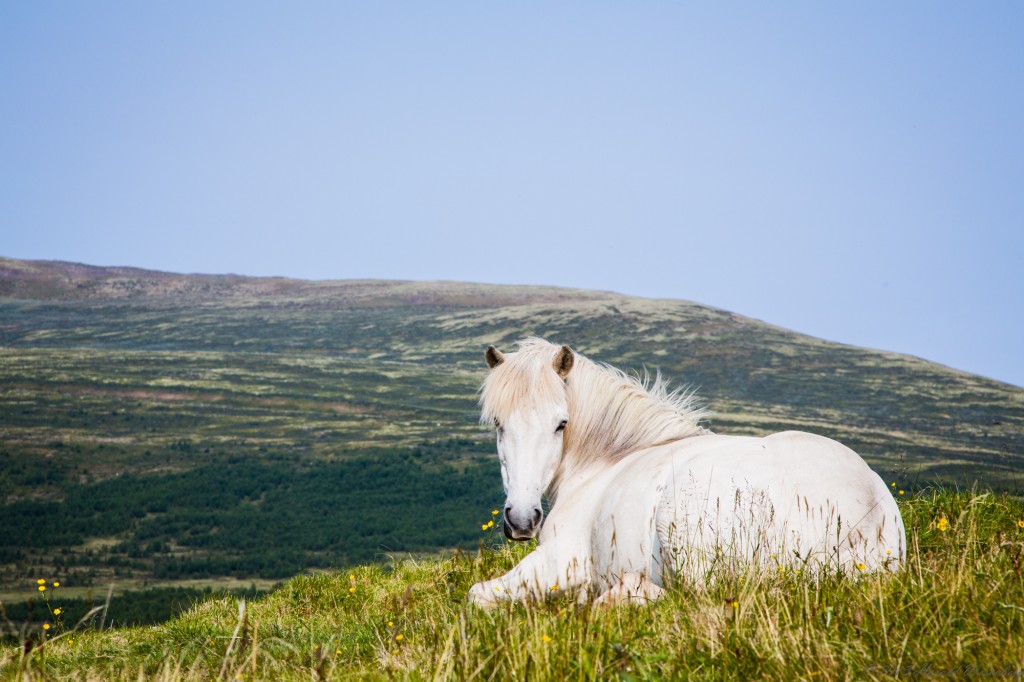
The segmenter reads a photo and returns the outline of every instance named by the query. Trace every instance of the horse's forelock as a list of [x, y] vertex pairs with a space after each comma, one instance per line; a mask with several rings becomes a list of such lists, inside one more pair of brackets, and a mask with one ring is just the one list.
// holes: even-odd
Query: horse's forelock
[[504, 361], [491, 369], [482, 385], [480, 398], [482, 422], [504, 421], [514, 411], [555, 403], [565, 396], [565, 384], [555, 371], [552, 362], [561, 347], [541, 339], [531, 338], [520, 341], [516, 352], [505, 354]]

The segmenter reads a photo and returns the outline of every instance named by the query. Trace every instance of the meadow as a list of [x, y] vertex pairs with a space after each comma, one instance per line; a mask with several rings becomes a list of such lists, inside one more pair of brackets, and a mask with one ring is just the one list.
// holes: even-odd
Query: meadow
[[[463, 613], [460, 600], [473, 579], [512, 561], [522, 547], [480, 552], [480, 515], [500, 505], [503, 497], [491, 432], [479, 424], [475, 393], [484, 374], [482, 351], [490, 342], [509, 350], [516, 339], [533, 334], [569, 343], [590, 357], [635, 372], [660, 370], [676, 385], [690, 385], [712, 412], [710, 427], [718, 433], [759, 434], [795, 427], [837, 438], [859, 451], [925, 525], [918, 529], [926, 561], [939, 562], [939, 540], [965, 537], [952, 508], [965, 505], [965, 494], [924, 490], [973, 490], [1007, 509], [1002, 531], [981, 523], [974, 541], [1011, 549], [1024, 448], [1024, 390], [913, 358], [829, 343], [699, 304], [564, 289], [405, 282], [324, 282], [183, 275], [0, 259], [0, 601], [10, 612], [0, 634], [24, 646], [24, 632], [40, 632], [48, 615], [31, 589], [38, 578], [58, 579], [69, 619], [104, 603], [104, 624], [141, 625], [189, 621], [181, 609], [219, 594], [260, 596], [248, 606], [276, 603], [293, 589], [325, 589], [302, 599], [344, 606], [349, 572], [390, 587], [365, 608], [379, 616], [409, 583], [427, 601], [449, 600], [430, 622], [446, 636], [460, 623], [510, 627], [522, 617], [546, 619], [557, 613], [546, 606], [494, 621]], [[507, 654], [477, 652], [458, 669], [441, 653], [418, 652], [410, 635], [405, 645], [384, 639], [345, 663], [370, 676], [392, 669], [389, 656], [444, 676], [494, 668]], [[705, 593], [680, 590], [651, 614], [687, 613], [686, 622], [701, 623]], [[581, 632], [561, 656], [592, 650], [588, 671], [608, 669], [608, 652]], [[342, 665], [329, 648], [332, 636], [319, 631], [320, 666]], [[166, 650], [141, 629], [129, 631], [157, 657]], [[298, 662], [268, 645], [264, 653], [289, 661], [281, 673], [300, 675]], [[535, 630], [500, 632], [515, 643], [554, 632]], [[930, 525], [941, 510], [956, 533], [935, 535]], [[207, 664], [182, 652], [180, 675]], [[697, 670], [691, 647], [674, 670]], [[781, 600], [779, 576], [757, 576]], [[157, 670], [131, 652], [127, 669]], [[338, 633], [349, 628], [370, 643], [369, 631], [337, 620]], [[122, 635], [103, 632], [80, 641], [109, 642]], [[628, 646], [647, 646], [643, 625]], [[290, 651], [306, 640], [285, 638], [281, 647]], [[271, 658], [259, 670], [275, 675]]]
[[[233, 597], [208, 598], [180, 616], [157, 626], [104, 630], [51, 615], [50, 629], [27, 631], [21, 644], [5, 647], [0, 672], [5, 679], [128, 680], [278, 679], [282, 680], [565, 679], [859, 680], [910, 679], [1018, 679], [1024, 670], [1024, 505], [1019, 498], [974, 491], [932, 490], [899, 501], [908, 529], [909, 559], [899, 573], [853, 576], [833, 575], [814, 581], [791, 570], [768, 567], [712, 576], [698, 584], [672, 586], [665, 599], [650, 606], [593, 607], [565, 598], [537, 604], [506, 605], [488, 612], [464, 604], [471, 583], [508, 570], [531, 546], [502, 543], [494, 530], [483, 532], [478, 550], [435, 559], [400, 558], [347, 570], [297, 576], [266, 596], [250, 600]], [[47, 602], [53, 614], [60, 603], [58, 587]], [[489, 517], [483, 509], [474, 521]]]

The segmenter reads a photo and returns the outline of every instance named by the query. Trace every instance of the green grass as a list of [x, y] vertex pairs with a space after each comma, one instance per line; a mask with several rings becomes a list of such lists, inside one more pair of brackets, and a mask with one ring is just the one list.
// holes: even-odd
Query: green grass
[[470, 584], [502, 572], [515, 564], [529, 547], [504, 547], [435, 560], [403, 560], [346, 571], [296, 577], [266, 597], [245, 603], [233, 598], [211, 599], [163, 625], [146, 628], [64, 631], [26, 654], [23, 646], [5, 648], [0, 672], [7, 679], [53, 678], [74, 680], [311, 679], [723, 679], [891, 679], [896, 673], [909, 678], [1013, 677], [1024, 668], [1024, 505], [1018, 497], [937, 489], [901, 501], [910, 548], [906, 569], [894, 576], [828, 577], [815, 582], [796, 574], [754, 570], [739, 576], [719, 575], [697, 589], [670, 588], [667, 598], [649, 607], [596, 608], [565, 600], [533, 605], [508, 605], [487, 613], [464, 605]]

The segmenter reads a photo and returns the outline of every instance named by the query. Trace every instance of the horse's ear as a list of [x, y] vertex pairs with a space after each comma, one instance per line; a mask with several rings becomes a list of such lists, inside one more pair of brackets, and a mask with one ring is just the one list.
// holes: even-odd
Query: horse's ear
[[561, 378], [565, 379], [571, 370], [574, 364], [574, 355], [571, 349], [564, 344], [560, 349], [553, 363], [553, 367], [556, 372]]
[[489, 345], [485, 354], [485, 357], [488, 367], [492, 369], [504, 362], [504, 355], [492, 345]]

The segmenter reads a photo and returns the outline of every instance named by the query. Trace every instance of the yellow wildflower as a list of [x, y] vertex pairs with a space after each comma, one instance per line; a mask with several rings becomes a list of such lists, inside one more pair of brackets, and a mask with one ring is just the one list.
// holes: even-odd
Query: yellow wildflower
[[339, 655], [342, 654], [342, 650], [341, 649], [337, 649], [335, 653]]
[[489, 527], [487, 523], [481, 525], [481, 527], [482, 531], [486, 531]]
[[545, 633], [542, 637], [543, 641], [547, 643], [552, 641], [552, 638], [546, 634]]
[[897, 483], [895, 481], [891, 483], [891, 487], [894, 488], [896, 488]]
[[46, 580], [41, 578], [37, 580], [37, 584], [40, 585], [44, 585], [46, 581]]
[[862, 571], [865, 570], [866, 566], [864, 563], [857, 563], [856, 566], [857, 569]]
[[488, 525], [489, 528], [495, 527], [493, 526], [495, 525], [493, 520], [490, 520], [487, 525]]
[[356, 580], [355, 579], [354, 573], [349, 575], [349, 580], [352, 581]]
[[941, 532], [945, 532], [949, 529], [949, 524], [948, 520], [945, 516], [941, 516], [936, 523], [936, 528]]
[[905, 494], [905, 491], [902, 489], [901, 488], [898, 492], [898, 494], [902, 496], [903, 495]]
[[387, 624], [388, 627], [393, 627], [394, 625], [393, 621], [391, 621], [389, 620]]
[[1023, 528], [1024, 528], [1024, 519], [1017, 521], [1017, 523], [1018, 527]]
[[553, 591], [558, 589], [558, 587], [557, 583], [552, 585], [551, 585], [549, 589]]
[[61, 614], [62, 613], [62, 609], [60, 608], [55, 608], [53, 612], [54, 615], [56, 616]]
[[398, 633], [395, 637], [396, 642], [397, 641], [401, 641], [404, 639], [404, 635], [402, 633]]
[[44, 585], [39, 585], [38, 590], [38, 591], [42, 592], [46, 590], [46, 586]]
[[60, 582], [56, 581], [53, 582], [53, 587], [55, 587], [55, 588], [60, 586]]
[[501, 592], [502, 590], [503, 589], [499, 586], [495, 586], [493, 589], [497, 592]]
[[49, 630], [51, 627], [52, 626], [48, 623], [46, 623], [43, 625], [43, 629], [45, 630]]
[[357, 589], [353, 586], [354, 587], [350, 587], [349, 590], [350, 593], [354, 593], [356, 590]]
[[492, 510], [491, 514], [492, 516], [496, 516], [500, 513], [499, 510]]

